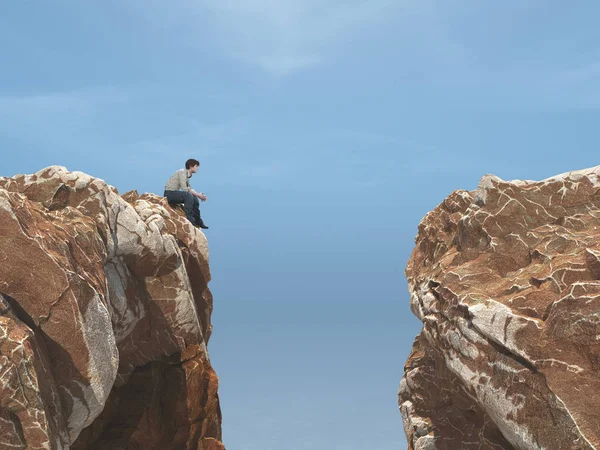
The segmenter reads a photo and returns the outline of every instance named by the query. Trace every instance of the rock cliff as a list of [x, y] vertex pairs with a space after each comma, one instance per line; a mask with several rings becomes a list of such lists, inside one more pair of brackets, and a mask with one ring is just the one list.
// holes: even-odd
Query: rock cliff
[[504, 181], [492, 175], [484, 176], [475, 192], [455, 191], [424, 218], [419, 226], [416, 245], [406, 268], [413, 312], [424, 324], [415, 341], [398, 391], [399, 405], [410, 450], [441, 449], [600, 449], [600, 167], [563, 174], [541, 181]]
[[89, 449], [93, 450], [158, 449], [221, 450], [221, 415], [217, 391], [218, 379], [210, 363], [207, 346], [211, 331], [212, 296], [207, 286], [210, 279], [207, 241], [203, 233], [189, 224], [182, 212], [170, 208], [164, 199], [151, 194], [138, 195], [134, 190], [120, 197], [116, 189], [97, 178], [53, 165], [32, 175], [0, 178], [0, 449]]

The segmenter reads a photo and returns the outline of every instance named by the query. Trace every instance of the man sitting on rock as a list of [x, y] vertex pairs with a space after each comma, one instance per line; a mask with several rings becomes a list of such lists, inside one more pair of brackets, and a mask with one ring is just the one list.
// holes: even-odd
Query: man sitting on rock
[[190, 187], [189, 180], [197, 171], [200, 164], [196, 159], [188, 159], [185, 164], [185, 169], [180, 169], [175, 172], [167, 182], [165, 186], [164, 194], [170, 205], [183, 204], [187, 218], [194, 226], [206, 229], [210, 228], [204, 224], [200, 216], [199, 203], [198, 199], [205, 202], [207, 198], [202, 192], [198, 193]]

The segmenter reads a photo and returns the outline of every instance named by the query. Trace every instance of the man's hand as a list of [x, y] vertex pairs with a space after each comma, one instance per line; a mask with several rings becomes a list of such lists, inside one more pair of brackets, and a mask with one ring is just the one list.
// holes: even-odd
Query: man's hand
[[202, 201], [206, 201], [207, 197], [201, 192], [202, 193], [198, 193], [192, 189], [190, 189], [190, 193], [198, 198]]

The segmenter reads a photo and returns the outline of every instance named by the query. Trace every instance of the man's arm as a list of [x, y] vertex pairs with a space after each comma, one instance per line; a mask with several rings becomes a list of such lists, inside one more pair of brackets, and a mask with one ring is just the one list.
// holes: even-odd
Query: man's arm
[[180, 188], [183, 191], [189, 192], [191, 194], [199, 198], [203, 201], [207, 200], [206, 199], [206, 197], [202, 192], [200, 193], [196, 192], [194, 189], [189, 186], [189, 180], [187, 176], [187, 173], [182, 171], [179, 176], [179, 180]]
[[198, 193], [193, 189], [191, 188], [190, 187], [189, 191], [191, 194], [199, 198], [200, 200], [205, 201], [206, 201], [207, 197], [202, 192]]

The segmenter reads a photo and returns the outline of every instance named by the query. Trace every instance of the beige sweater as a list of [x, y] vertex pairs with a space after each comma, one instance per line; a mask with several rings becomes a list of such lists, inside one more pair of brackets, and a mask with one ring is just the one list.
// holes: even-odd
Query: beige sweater
[[165, 190], [178, 191], [176, 190], [189, 191], [190, 189], [189, 178], [187, 169], [184, 168], [176, 171], [170, 178], [167, 182], [165, 186]]

